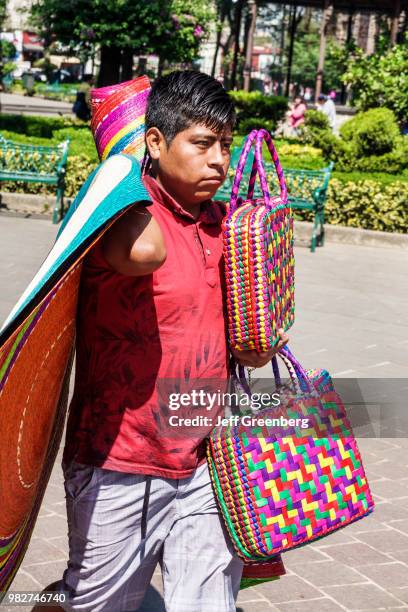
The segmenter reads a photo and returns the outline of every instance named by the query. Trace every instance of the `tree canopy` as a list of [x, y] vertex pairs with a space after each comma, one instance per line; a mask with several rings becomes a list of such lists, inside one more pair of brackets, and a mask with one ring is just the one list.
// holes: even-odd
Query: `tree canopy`
[[406, 68], [408, 64], [408, 36], [402, 44], [391, 47], [386, 50], [381, 49], [375, 54], [368, 56], [364, 55], [362, 51], [357, 49], [354, 56], [349, 62], [347, 70], [344, 75], [344, 81], [352, 90], [352, 102], [360, 110], [384, 106], [392, 110], [402, 124], [408, 122], [408, 80], [406, 76]]
[[132, 75], [123, 73], [125, 64], [129, 65], [130, 58], [135, 53], [141, 55], [155, 53], [163, 60], [179, 62], [190, 62], [197, 56], [200, 42], [207, 35], [213, 15], [208, 3], [200, 0], [140, 0], [53, 0], [37, 0], [33, 5], [31, 11], [32, 21], [42, 32], [49, 45], [54, 39], [68, 46], [73, 52], [91, 55], [97, 46], [101, 48], [101, 73], [99, 81], [101, 85], [110, 84], [121, 78], [126, 78]]

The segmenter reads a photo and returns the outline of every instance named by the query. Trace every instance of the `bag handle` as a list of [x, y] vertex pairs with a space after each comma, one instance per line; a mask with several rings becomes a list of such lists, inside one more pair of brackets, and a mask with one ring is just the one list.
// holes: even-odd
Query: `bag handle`
[[[258, 133], [258, 130], [255, 129], [251, 131], [246, 140], [239, 159], [235, 174], [231, 193], [230, 204], [230, 211], [233, 212], [237, 208], [238, 204], [238, 197], [239, 189], [243, 174], [244, 170], [248, 157], [250, 151]], [[255, 157], [254, 159], [254, 165], [255, 163]]]
[[[300, 386], [300, 391], [306, 391], [312, 395], [319, 396], [316, 390], [310, 381], [305, 370], [297, 360], [287, 346], [286, 346], [279, 350], [278, 356], [284, 361], [290, 375], [292, 369], [295, 374], [296, 378]], [[278, 380], [275, 376], [275, 381], [278, 385]], [[275, 370], [273, 369], [275, 375]], [[292, 374], [291, 376], [293, 381]]]
[[278, 155], [270, 134], [266, 129], [260, 129], [257, 135], [255, 145], [255, 156], [253, 170], [251, 174], [248, 191], [248, 199], [252, 199], [253, 195], [256, 176], [254, 172], [255, 161], [258, 174], [260, 179], [261, 187], [265, 202], [265, 205], [271, 206], [271, 199], [269, 191], [268, 182], [262, 156], [262, 150], [264, 139], [272, 158], [278, 178], [280, 187], [280, 198], [282, 202], [287, 202], [287, 189], [283, 171]]
[[[317, 392], [313, 385], [311, 384], [306, 372], [286, 345], [277, 354], [283, 361], [287, 369], [296, 392], [300, 394], [303, 392], [318, 396]], [[233, 380], [239, 384], [248, 395], [252, 395], [246, 375], [244, 366], [236, 363], [232, 356], [230, 364]], [[276, 387], [279, 388], [282, 384], [277, 358], [275, 354], [271, 361]], [[235, 372], [238, 364], [238, 374]]]
[[244, 170], [252, 144], [255, 142], [255, 154], [248, 186], [247, 199], [253, 199], [254, 190], [257, 174], [259, 175], [265, 205], [272, 207], [266, 174], [262, 158], [262, 151], [263, 141], [265, 140], [275, 166], [279, 181], [280, 187], [280, 198], [282, 202], [287, 202], [287, 189], [282, 167], [279, 161], [278, 155], [270, 134], [266, 129], [255, 130], [251, 131], [245, 142], [237, 167], [235, 175], [231, 194], [230, 207], [231, 212], [235, 210], [238, 206], [238, 193]]
[[258, 174], [259, 176], [265, 205], [272, 207], [273, 203], [270, 196], [267, 178], [262, 158], [262, 151], [263, 141], [265, 140], [275, 166], [279, 181], [280, 187], [280, 200], [285, 203], [287, 202], [287, 189], [282, 167], [279, 160], [277, 152], [272, 140], [270, 133], [264, 129], [252, 130], [245, 142], [237, 168], [231, 194], [230, 207], [231, 213], [239, 206], [238, 193], [244, 170], [252, 144], [255, 142], [255, 153], [251, 171], [246, 199], [253, 199], [256, 179]]

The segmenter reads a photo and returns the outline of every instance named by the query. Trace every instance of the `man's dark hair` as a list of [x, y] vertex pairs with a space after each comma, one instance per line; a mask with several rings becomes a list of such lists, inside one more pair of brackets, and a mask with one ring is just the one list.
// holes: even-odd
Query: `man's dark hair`
[[149, 96], [145, 122], [146, 130], [152, 127], [158, 128], [162, 133], [168, 146], [177, 134], [195, 123], [201, 124], [220, 133], [227, 126], [233, 127], [235, 122], [234, 103], [220, 82], [212, 77], [198, 71], [186, 70], [184, 71], [174, 71], [163, 77], [158, 78], [153, 85]]

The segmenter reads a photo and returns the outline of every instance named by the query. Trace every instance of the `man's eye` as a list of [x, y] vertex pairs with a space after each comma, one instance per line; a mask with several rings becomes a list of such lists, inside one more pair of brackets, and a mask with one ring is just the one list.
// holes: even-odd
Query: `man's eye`
[[208, 146], [208, 142], [206, 141], [198, 141], [195, 143], [201, 146]]

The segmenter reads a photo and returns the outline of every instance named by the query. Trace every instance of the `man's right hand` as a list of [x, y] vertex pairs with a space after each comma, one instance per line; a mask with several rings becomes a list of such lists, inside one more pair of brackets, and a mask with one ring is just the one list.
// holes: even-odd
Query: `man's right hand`
[[135, 205], [120, 218], [106, 233], [102, 239], [102, 247], [104, 258], [111, 267], [122, 274], [132, 276], [138, 276], [150, 274], [159, 268], [165, 261], [167, 255], [163, 236], [159, 225], [146, 207]]

